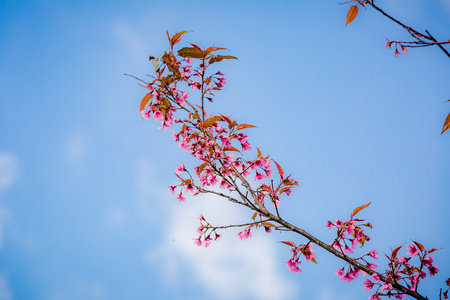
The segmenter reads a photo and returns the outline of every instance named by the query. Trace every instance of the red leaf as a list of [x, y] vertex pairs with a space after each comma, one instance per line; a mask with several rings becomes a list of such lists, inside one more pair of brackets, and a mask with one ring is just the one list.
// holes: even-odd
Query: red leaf
[[444, 123], [443, 128], [441, 134], [442, 135], [443, 133], [449, 129], [450, 129], [450, 112], [447, 117], [445, 122]]
[[438, 249], [434, 248], [432, 250], [431, 248], [428, 252], [428, 254], [432, 253], [438, 250], [443, 249], [441, 248]]
[[349, 10], [346, 18], [346, 22], [345, 26], [346, 26], [353, 21], [356, 17], [358, 13], [358, 8], [356, 5], [352, 5]]
[[355, 216], [358, 212], [367, 207], [372, 203], [370, 201], [369, 203], [356, 208], [353, 212], [352, 215], [353, 216]]
[[222, 118], [229, 124], [233, 123], [231, 121], [228, 117], [221, 115]]
[[255, 127], [257, 126], [246, 124], [241, 124], [239, 125], [238, 125], [236, 129], [238, 130], [242, 130], [242, 129]]
[[296, 247], [295, 244], [289, 241], [281, 241], [281, 243], [283, 243], [287, 245], [292, 247]]
[[153, 96], [149, 93], [145, 95], [141, 101], [140, 107], [140, 111], [144, 110], [145, 108], [145, 107], [150, 99], [152, 99]]
[[392, 259], [396, 258], [398, 252], [402, 247], [404, 245], [402, 245], [398, 247], [392, 252]]
[[283, 180], [284, 176], [284, 172], [281, 166], [274, 160], [273, 160], [276, 165], [281, 179]]

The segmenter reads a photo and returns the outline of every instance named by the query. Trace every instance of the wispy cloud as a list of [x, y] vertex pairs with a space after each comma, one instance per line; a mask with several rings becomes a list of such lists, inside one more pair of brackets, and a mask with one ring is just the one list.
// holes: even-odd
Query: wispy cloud
[[[165, 233], [166, 239], [158, 250], [153, 249], [147, 252], [146, 259], [150, 264], [158, 263], [162, 256], [166, 272], [165, 279], [169, 283], [182, 281], [201, 285], [202, 290], [215, 299], [293, 299], [298, 291], [298, 287], [284, 277], [279, 265], [274, 240], [264, 232], [254, 232], [251, 239], [242, 242], [236, 235], [237, 230], [228, 230], [223, 232], [223, 237], [207, 248], [195, 246], [192, 239], [196, 236], [196, 229], [199, 225], [198, 220], [200, 212], [204, 213], [206, 218], [215, 224], [237, 223], [246, 219], [245, 215], [234, 205], [213, 197], [196, 197], [178, 205], [170, 213], [166, 223], [159, 226], [167, 226]], [[190, 278], [180, 278], [183, 266], [189, 269]]]
[[[14, 184], [18, 177], [19, 173], [19, 162], [17, 157], [15, 154], [3, 152], [0, 152], [0, 200], [1, 198], [1, 193], [5, 190], [9, 188]], [[8, 209], [2, 205], [0, 201], [0, 248], [3, 243], [4, 230], [5, 224], [10, 217], [10, 213]]]
[[0, 274], [0, 300], [11, 300], [13, 299], [13, 295], [10, 287], [5, 276], [2, 274]]
[[80, 134], [71, 134], [73, 135], [69, 135], [65, 143], [65, 149], [67, 158], [70, 162], [74, 164], [78, 164], [82, 161], [85, 156], [87, 152], [87, 146], [86, 139]]
[[18, 176], [19, 167], [18, 159], [16, 155], [11, 153], [0, 152], [0, 192], [8, 188], [13, 185], [16, 180]]

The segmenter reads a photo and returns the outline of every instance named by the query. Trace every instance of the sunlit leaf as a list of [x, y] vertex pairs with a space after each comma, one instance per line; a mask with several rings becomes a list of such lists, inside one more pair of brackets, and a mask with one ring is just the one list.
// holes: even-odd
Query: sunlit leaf
[[238, 125], [236, 129], [239, 130], [245, 129], [248, 128], [256, 127], [257, 126], [246, 124], [241, 124], [239, 125]]
[[204, 124], [203, 124], [205, 128], [206, 128], [212, 125], [218, 121], [223, 119], [222, 118], [221, 116], [215, 116], [210, 118], [209, 118], [206, 120], [205, 120]]
[[372, 203], [370, 201], [369, 203], [356, 208], [353, 212], [352, 215], [353, 216], [355, 216], [358, 212], [367, 207]]
[[158, 57], [152, 60], [152, 63], [154, 67], [156, 73], [158, 70], [159, 66], [159, 62], [161, 59], [165, 54], [164, 54], [162, 55], [161, 55]]
[[153, 96], [149, 93], [145, 95], [141, 101], [140, 107], [140, 111], [144, 110], [145, 108], [145, 107], [150, 99], [152, 99]]
[[269, 222], [263, 222], [263, 225], [270, 227], [277, 227], [277, 226]]
[[317, 262], [314, 256], [313, 258], [312, 256], [311, 261], [317, 264]]
[[179, 55], [185, 58], [189, 57], [190, 58], [202, 58], [202, 53], [197, 50], [196, 48], [190, 47], [185, 47], [179, 50], [178, 51], [178, 55]]
[[257, 213], [255, 212], [252, 217], [252, 218], [254, 221], [257, 216]]
[[209, 54], [218, 50], [227, 50], [226, 48], [220, 47], [211, 47], [207, 48], [204, 52], [205, 56]]
[[441, 134], [442, 134], [449, 129], [450, 129], [450, 112], [447, 117], [445, 122], [444, 123], [443, 128]]
[[224, 147], [223, 150], [226, 151], [231, 151], [240, 152], [238, 149], [232, 146], [228, 147]]
[[209, 64], [212, 64], [213, 63], [222, 61], [224, 59], [236, 59], [238, 58], [233, 56], [227, 55], [212, 55], [209, 61]]
[[257, 156], [258, 158], [261, 157], [261, 152], [259, 148], [257, 147], [256, 146], [257, 152]]
[[346, 22], [345, 26], [346, 26], [353, 21], [356, 17], [358, 13], [358, 8], [356, 5], [352, 5], [349, 10], [346, 18]]

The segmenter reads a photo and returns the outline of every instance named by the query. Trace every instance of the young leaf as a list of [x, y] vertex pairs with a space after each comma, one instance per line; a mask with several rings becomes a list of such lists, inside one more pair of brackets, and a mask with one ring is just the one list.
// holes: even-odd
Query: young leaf
[[295, 244], [289, 241], [281, 241], [281, 243], [283, 243], [287, 245], [292, 247], [296, 247]]
[[353, 21], [356, 17], [358, 13], [358, 8], [356, 5], [352, 5], [349, 10], [346, 18], [346, 22], [345, 26], [346, 26]]
[[182, 35], [188, 32], [188, 30], [180, 32], [179, 32], [174, 35], [171, 39], [170, 42], [171, 46], [173, 46], [179, 42], [181, 38]]
[[140, 111], [144, 110], [145, 108], [145, 107], [150, 99], [152, 99], [153, 96], [149, 93], [145, 95], [142, 100], [140, 106]]
[[204, 124], [203, 124], [205, 128], [206, 128], [212, 125], [218, 121], [218, 120], [222, 120], [222, 117], [220, 116], [216, 116], [209, 118], [206, 120], [205, 120]]
[[355, 216], [358, 212], [367, 207], [372, 203], [370, 201], [369, 203], [356, 208], [353, 212], [352, 215], [353, 216]]
[[179, 50], [178, 51], [178, 55], [179, 55], [185, 58], [189, 57], [190, 58], [202, 58], [202, 53], [197, 50], [196, 48], [189, 47], [185, 47]]
[[413, 241], [415, 245], [419, 248], [421, 252], [423, 252], [425, 248], [424, 247], [423, 245], [417, 242]]
[[280, 165], [274, 160], [273, 160], [276, 165], [281, 179], [283, 180], [284, 176], [284, 171]]
[[209, 59], [209, 64], [212, 64], [213, 63], [222, 61], [224, 59], [236, 59], [238, 58], [233, 56], [227, 55], [212, 55], [210, 61]]
[[275, 227], [277, 226], [272, 223], [268, 222], [263, 222], [263, 225], [270, 227]]
[[442, 135], [443, 133], [449, 129], [450, 129], [450, 112], [447, 117], [445, 122], [444, 123], [443, 128], [441, 134]]
[[402, 247], [404, 245], [402, 245], [398, 247], [392, 252], [392, 259], [396, 258], [398, 252]]
[[154, 67], [156, 73], [158, 70], [159, 66], [159, 62], [164, 55], [164, 54], [152, 60], [152, 63]]
[[256, 127], [257, 126], [246, 124], [241, 124], [237, 126], [236, 130], [240, 130], [248, 128]]
[[230, 147], [224, 147], [223, 150], [226, 151], [231, 151], [240, 152], [238, 149], [232, 146]]
[[313, 256], [311, 259], [311, 261], [317, 264], [317, 262]]
[[432, 253], [438, 250], [443, 249], [441, 248], [437, 248], [439, 249], [434, 248], [432, 250], [431, 248], [428, 252], [428, 254]]
[[252, 217], [252, 218], [254, 221], [257, 215], [257, 213], [255, 212]]
[[259, 148], [257, 147], [256, 146], [257, 152], [257, 156], [258, 158], [261, 157], [261, 152]]

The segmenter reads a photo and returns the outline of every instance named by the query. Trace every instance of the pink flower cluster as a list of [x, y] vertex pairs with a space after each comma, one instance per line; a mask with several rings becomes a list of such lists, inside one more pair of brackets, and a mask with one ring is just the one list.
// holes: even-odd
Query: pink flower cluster
[[211, 243], [214, 239], [214, 241], [220, 238], [220, 234], [216, 233], [215, 228], [210, 225], [205, 219], [203, 215], [199, 216], [200, 225], [197, 229], [198, 234], [199, 232], [199, 237], [193, 239], [195, 244], [198, 246], [201, 246], [208, 247]]
[[[330, 229], [336, 226], [337, 232], [337, 238], [331, 244], [335, 249], [340, 251], [345, 254], [346, 253], [353, 253], [353, 249], [355, 249], [357, 244], [361, 244], [363, 247], [365, 242], [370, 240], [370, 237], [364, 234], [363, 226], [367, 227], [372, 228], [372, 224], [368, 223], [363, 224], [362, 222], [366, 220], [354, 219], [352, 215], [350, 220], [346, 222], [343, 222], [337, 219], [334, 223], [328, 220], [327, 227]], [[359, 224], [356, 222], [360, 222]]]
[[316, 253], [312, 251], [312, 246], [311, 242], [297, 246], [292, 242], [282, 242], [290, 246], [292, 246], [291, 253], [292, 251], [292, 257], [288, 260], [286, 264], [289, 270], [290, 271], [298, 273], [302, 272], [299, 266], [301, 263], [301, 255], [303, 255], [307, 261], [311, 261], [315, 263], [316, 263], [315, 256], [316, 258]]
[[[369, 278], [363, 283], [366, 291], [378, 286], [376, 293], [372, 295], [369, 299], [380, 299], [380, 296], [386, 296], [390, 298], [392, 296], [396, 299], [401, 299], [406, 295], [392, 287], [391, 283], [396, 282], [404, 284], [410, 290], [416, 291], [421, 279], [425, 279], [427, 274], [423, 270], [428, 269], [430, 276], [434, 276], [439, 271], [435, 265], [433, 265], [433, 257], [428, 255], [431, 253], [439, 249], [433, 249], [426, 251], [422, 245], [413, 241], [413, 244], [407, 246], [407, 257], [403, 256], [397, 257], [398, 251], [403, 247], [401, 246], [392, 251], [391, 256], [386, 256], [389, 260], [388, 268], [385, 273], [381, 274], [387, 279], [387, 281], [380, 283], [380, 277], [376, 272], [372, 277], [373, 283]], [[413, 257], [417, 257], [419, 261], [419, 265], [414, 266], [411, 262]]]

